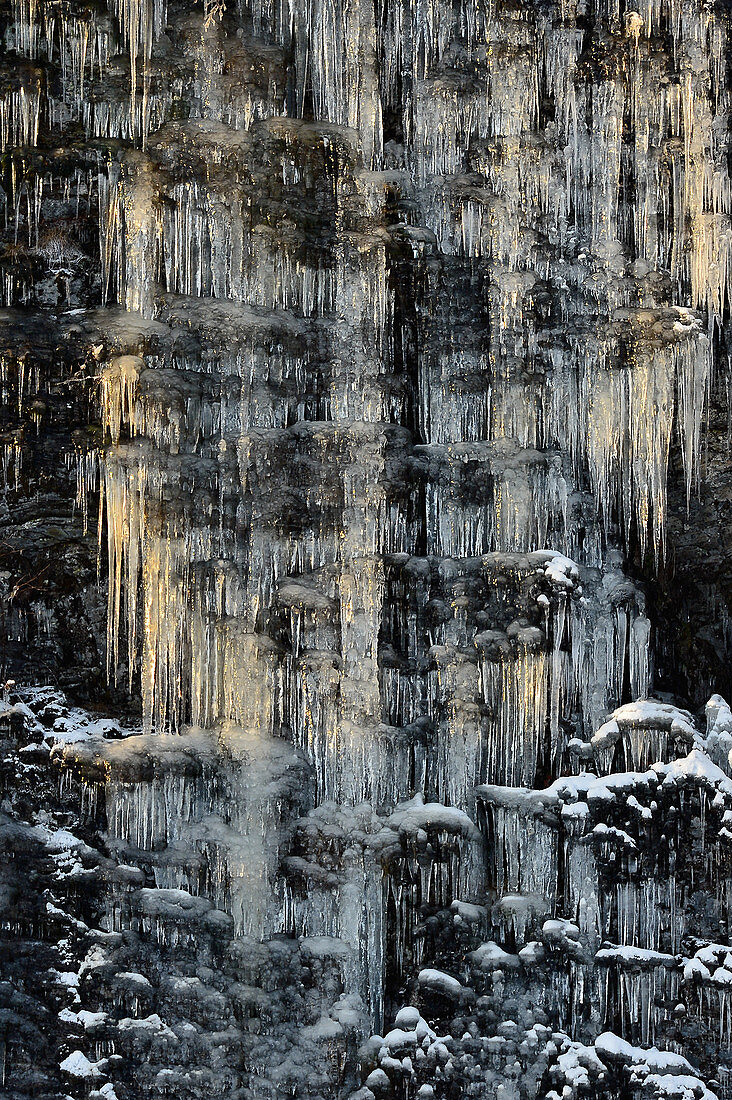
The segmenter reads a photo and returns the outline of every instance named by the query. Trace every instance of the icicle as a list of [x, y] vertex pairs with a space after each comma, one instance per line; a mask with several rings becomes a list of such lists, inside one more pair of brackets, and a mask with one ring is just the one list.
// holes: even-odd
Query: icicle
[[144, 367], [144, 362], [140, 357], [127, 355], [115, 358], [103, 372], [101, 385], [102, 389], [101, 402], [102, 422], [111, 437], [113, 443], [119, 442], [122, 425], [132, 429], [135, 422], [135, 390], [140, 372]]
[[159, 36], [164, 28], [166, 19], [166, 0], [112, 0], [113, 11], [119, 21], [121, 30], [129, 48], [131, 86], [130, 99], [131, 126], [134, 136], [141, 137], [144, 147], [147, 136], [147, 126], [140, 127], [138, 121], [138, 74], [142, 74], [143, 86], [141, 111], [143, 120], [147, 117], [147, 101], [149, 93], [149, 66], [154, 42]]
[[533, 651], [520, 645], [515, 655], [503, 657], [497, 661], [483, 659], [481, 666], [481, 685], [483, 697], [492, 714], [488, 736], [486, 774], [488, 782], [511, 786], [533, 785], [539, 763], [546, 753], [547, 697], [548, 680], [546, 654], [542, 651]]

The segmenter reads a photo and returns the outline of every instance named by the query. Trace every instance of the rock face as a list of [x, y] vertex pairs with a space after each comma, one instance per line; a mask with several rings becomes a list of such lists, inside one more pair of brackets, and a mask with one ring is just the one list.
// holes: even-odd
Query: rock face
[[387, 1100], [732, 1099], [732, 713], [720, 693], [731, 692], [728, 619], [732, 593], [727, 341], [732, 237], [729, 143], [728, 5], [697, 0], [553, 1], [205, 0], [203, 7], [171, 0], [0, 0], [5, 48], [0, 89], [2, 184], [0, 364], [4, 494], [0, 514], [3, 698], [0, 708], [0, 1090], [13, 1099]]

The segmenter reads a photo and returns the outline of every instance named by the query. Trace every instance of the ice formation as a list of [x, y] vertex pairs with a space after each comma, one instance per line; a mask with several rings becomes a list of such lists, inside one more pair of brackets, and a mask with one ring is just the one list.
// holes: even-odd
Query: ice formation
[[[56, 286], [69, 310], [91, 252], [100, 257], [93, 311], [81, 307], [77, 328], [88, 333], [99, 431], [68, 454], [85, 534], [97, 512], [109, 680], [141, 701], [141, 729], [93, 725], [52, 692], [27, 691], [0, 707], [0, 729], [25, 729], [24, 758], [56, 770], [83, 837], [36, 820], [26, 840], [66, 884], [97, 876], [98, 928], [82, 905], [72, 930], [85, 952], [65, 986], [59, 1081], [98, 1100], [187, 1095], [426, 1100], [465, 1095], [508, 1100], [732, 1097], [732, 764], [732, 714], [720, 695], [709, 700], [706, 729], [676, 701], [654, 696], [653, 614], [634, 575], [667, 567], [668, 469], [677, 462], [688, 506], [699, 488], [709, 392], [722, 363], [730, 290], [728, 10], [696, 0], [490, 2], [270, 0], [189, 5], [159, 0], [117, 0], [105, 5], [12, 0], [5, 39], [14, 69], [0, 91], [4, 202], [3, 305], [33, 304], [33, 279]], [[40, 391], [21, 354], [2, 357], [2, 402], [22, 413]], [[91, 215], [95, 238], [78, 242], [48, 224], [59, 201]], [[82, 148], [72, 178], [47, 149], [53, 132]], [[5, 486], [20, 478], [20, 452], [5, 443]], [[49, 892], [46, 923], [68, 916]]]

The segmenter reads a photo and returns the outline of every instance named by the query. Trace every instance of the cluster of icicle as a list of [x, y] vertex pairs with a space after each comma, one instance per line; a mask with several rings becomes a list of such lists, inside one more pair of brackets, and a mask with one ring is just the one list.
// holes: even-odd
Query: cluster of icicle
[[[167, 15], [159, 0], [114, 0], [114, 26], [52, 23], [42, 0], [17, 0], [12, 41], [26, 57], [61, 55], [65, 103], [92, 136], [121, 137], [137, 147], [99, 167], [98, 185], [103, 294], [149, 321], [167, 321], [178, 304], [207, 352], [121, 356], [107, 363], [101, 381], [102, 420], [111, 442], [100, 467], [108, 560], [108, 649], [111, 675], [124, 655], [131, 684], [139, 668], [146, 734], [221, 726], [215, 774], [226, 779], [232, 816], [221, 825], [208, 820], [224, 810], [186, 776], [109, 785], [108, 817], [114, 842], [148, 850], [189, 840], [209, 861], [203, 885], [172, 859], [156, 868], [159, 889], [207, 890], [234, 913], [237, 935], [282, 931], [347, 939], [357, 959], [353, 981], [376, 1016], [382, 1004], [387, 905], [396, 915], [399, 960], [414, 930], [416, 895], [442, 905], [483, 892], [482, 849], [488, 846], [496, 935], [520, 943], [541, 916], [547, 944], [596, 946], [602, 928], [613, 927], [618, 947], [672, 955], [677, 941], [651, 914], [660, 897], [673, 913], [679, 889], [674, 878], [632, 881], [602, 895], [597, 865], [619, 854], [632, 877], [638, 844], [627, 829], [603, 830], [590, 814], [609, 792], [642, 821], [653, 794], [688, 784], [700, 816], [713, 787], [726, 799], [725, 777], [692, 760], [674, 777], [675, 750], [695, 743], [683, 717], [616, 709], [652, 691], [651, 632], [642, 597], [620, 574], [612, 547], [636, 541], [658, 561], [664, 552], [668, 458], [676, 431], [690, 495], [695, 488], [716, 331], [729, 301], [732, 197], [726, 167], [725, 33], [710, 7], [664, 0], [631, 10], [599, 2], [585, 14], [608, 29], [590, 48], [571, 0], [537, 13], [474, 1], [388, 4], [377, 22], [373, 3], [252, 3], [254, 34], [293, 53], [295, 116], [310, 111], [318, 125], [300, 127], [275, 103], [245, 101], [226, 88], [220, 44], [229, 16], [207, 8], [196, 80], [201, 116], [171, 125], [156, 144], [152, 130], [169, 122], [177, 89], [155, 90], [151, 63]], [[679, 997], [679, 969], [621, 952], [593, 963], [588, 976], [607, 1015], [617, 995], [641, 1021], [640, 1042], [655, 1040], [654, 997]], [[396, 388], [398, 315], [386, 193], [400, 195], [402, 242], [418, 275], [414, 439]], [[332, 213], [329, 255], [289, 225], [276, 233], [263, 216], [253, 168], [292, 191], [313, 186], [313, 164], [324, 165], [320, 198]], [[306, 889], [277, 881], [290, 790], [265, 784], [306, 757], [313, 787], [290, 868]], [[54, 111], [29, 84], [0, 100], [2, 143], [33, 145]], [[104, 72], [115, 40], [130, 52], [130, 103], [81, 102], [95, 73]], [[43, 182], [13, 184], [10, 213], [37, 247]], [[442, 301], [433, 260], [472, 279], [472, 298]], [[372, 873], [381, 843], [400, 851], [384, 884]], [[336, 890], [317, 859], [341, 840]], [[84, 457], [77, 480], [82, 508], [97, 468]], [[382, 140], [386, 115], [399, 116], [403, 145]], [[500, 630], [470, 604], [476, 594], [500, 616]], [[311, 405], [300, 395], [321, 373], [327, 378]], [[470, 333], [458, 324], [468, 304], [480, 313]], [[617, 769], [645, 773], [653, 774], [618, 787]], [[471, 67], [469, 82], [450, 68], [456, 53]], [[578, 1010], [585, 972], [566, 1000]], [[394, 653], [379, 648], [388, 624]], [[506, 590], [524, 593], [516, 610]], [[562, 825], [546, 824], [547, 804]]]
[[[726, 45], [724, 26], [706, 6], [665, 0], [629, 10], [600, 2], [591, 15], [607, 22], [610, 40], [596, 46], [604, 76], [590, 82], [583, 67], [584, 36], [573, 22], [570, 4], [528, 20], [493, 5], [466, 3], [455, 20], [441, 18], [439, 5], [395, 4], [377, 26], [373, 6], [292, 2], [281, 7], [255, 2], [252, 13], [256, 33], [295, 50], [296, 111], [304, 111], [304, 90], [311, 88], [314, 118], [355, 129], [367, 167], [394, 169], [382, 139], [382, 112], [400, 110], [408, 162], [442, 249], [475, 258], [488, 256], [502, 272], [513, 307], [529, 309], [530, 287], [520, 277], [553, 260], [536, 242], [536, 230], [550, 233], [571, 286], [586, 275], [566, 265], [578, 229], [596, 265], [597, 292], [610, 307], [629, 305], [628, 288], [613, 270], [619, 244], [633, 257], [639, 272], [659, 267], [670, 271], [676, 303], [705, 309], [718, 321], [729, 298], [731, 200], [723, 122], [729, 105], [724, 76]], [[128, 118], [100, 102], [85, 112], [85, 80], [105, 70], [114, 33], [110, 21], [91, 16], [86, 22], [40, 0], [15, 0], [9, 42], [28, 58], [59, 55], [73, 118], [86, 115], [89, 132], [142, 140], [173, 111], [174, 90], [150, 89], [150, 61], [166, 17], [163, 0], [115, 0], [110, 9], [129, 54], [131, 74]], [[34, 145], [38, 128], [24, 123], [31, 101], [37, 114], [41, 90], [29, 86], [9, 94], [3, 105], [9, 132]], [[462, 84], [445, 78], [445, 60], [457, 46], [475, 66], [476, 78]], [[534, 141], [546, 97], [554, 103], [554, 118]], [[219, 118], [241, 120], [241, 110], [220, 101]], [[670, 52], [656, 49], [660, 35], [671, 39]], [[633, 179], [633, 200], [623, 198], [625, 181]], [[205, 111], [210, 115], [212, 95], [205, 95]]]

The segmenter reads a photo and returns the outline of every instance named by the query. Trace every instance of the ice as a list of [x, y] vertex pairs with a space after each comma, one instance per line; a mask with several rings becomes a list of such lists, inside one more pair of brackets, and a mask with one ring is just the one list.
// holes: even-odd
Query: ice
[[[114, 779], [105, 788], [109, 842], [120, 854], [157, 853], [155, 877], [166, 901], [144, 902], [143, 911], [160, 919], [175, 915], [175, 907], [189, 905], [190, 889], [205, 888], [217, 908], [230, 912], [239, 935], [262, 935], [279, 927], [279, 906], [273, 886], [286, 826], [282, 813], [302, 779], [303, 763], [287, 744], [229, 724], [222, 725], [216, 738], [196, 730], [175, 738], [129, 738], [121, 742], [83, 742], [67, 749], [79, 763], [96, 768], [107, 758], [119, 773], [126, 769], [128, 776]], [[187, 866], [203, 862], [203, 876], [189, 877]], [[235, 806], [227, 807], [226, 797], [236, 798]], [[231, 771], [225, 783], [222, 769]]]
[[617, 337], [611, 337], [595, 346], [592, 365], [582, 366], [588, 347], [576, 350], [580, 374], [575, 382], [578, 415], [569, 423], [562, 422], [566, 414], [566, 391], [561, 383], [555, 390], [555, 430], [576, 459], [587, 463], [598, 506], [606, 526], [616, 508], [627, 540], [633, 528], [644, 546], [648, 544], [657, 555], [663, 552], [666, 508], [665, 491], [669, 450], [677, 412], [688, 495], [697, 481], [700, 455], [699, 435], [711, 367], [711, 345], [693, 313], [675, 331], [677, 312], [614, 310], [615, 321], [626, 328], [627, 338], [638, 346], [633, 368], [607, 368]]
[[537, 815], [524, 812], [518, 807], [493, 805], [491, 809], [491, 824], [493, 843], [493, 881], [499, 897], [505, 893], [527, 893], [546, 898], [552, 904], [556, 895], [557, 843], [554, 830]]
[[[724, 848], [732, 831], [732, 716], [721, 697], [709, 701], [705, 737], [688, 713], [654, 697], [654, 628], [638, 576], [668, 565], [669, 470], [681, 469], [688, 510], [701, 482], [705, 421], [729, 298], [732, 199], [727, 170], [726, 30], [720, 13], [693, 3], [511, 5], [260, 0], [167, 8], [163, 0], [110, 0], [109, 9], [14, 0], [6, 44], [26, 61], [0, 97], [0, 147], [8, 157], [7, 234], [55, 279], [79, 268], [74, 244], [46, 234], [59, 180], [20, 163], [56, 133], [88, 138], [91, 168], [65, 190], [98, 205], [103, 336], [94, 349], [104, 440], [68, 456], [84, 532], [97, 488], [106, 565], [109, 676], [140, 695], [143, 734], [67, 712], [44, 725], [35, 710], [2, 709], [4, 722], [23, 721], [62, 770], [65, 796], [79, 780], [85, 827], [105, 834], [105, 926], [154, 949], [205, 956], [213, 936], [242, 951], [285, 942], [309, 968], [331, 963], [348, 1001], [341, 1019], [313, 1002], [298, 1029], [355, 1088], [355, 1043], [344, 1037], [363, 1005], [375, 1029], [404, 990], [421, 1008], [403, 1007], [362, 1076], [366, 1091], [422, 1096], [461, 1091], [465, 1064], [486, 1096], [507, 1100], [551, 1080], [565, 1100], [616, 1072], [635, 1088], [673, 1095], [692, 1073], [680, 1056], [647, 1046], [677, 1043], [670, 1026], [686, 972], [703, 1014], [730, 1031], [726, 955], [678, 955], [691, 936], [687, 916], [717, 874], [705, 921], [723, 923], [731, 911]], [[532, 1077], [520, 1061], [525, 995], [537, 1013], [568, 1030]], [[87, 852], [72, 829], [33, 827], [63, 876]], [[2, 361], [2, 386], [24, 417], [36, 383], [29, 369]], [[119, 1031], [167, 1035], [165, 1018], [141, 1004], [121, 1018]], [[455, 1038], [426, 1025], [434, 993], [461, 1007]], [[21, 447], [3, 442], [7, 494], [22, 486]], [[11, 304], [29, 292], [21, 274], [8, 274], [3, 291]], [[255, 1024], [269, 1043], [279, 1008]], [[125, 969], [115, 977], [133, 990], [148, 980]], [[497, 1033], [478, 1037], [477, 1025], [491, 1013]]]
[[152, 52], [153, 44], [165, 25], [166, 13], [165, 0], [112, 0], [112, 9], [119, 21], [121, 31], [128, 44], [130, 63], [130, 113], [133, 120], [133, 136], [141, 136], [144, 144], [146, 130], [136, 130], [135, 121], [137, 116], [138, 76], [142, 76], [143, 89], [142, 94], [143, 116], [148, 92], [148, 67]]
[[593, 737], [591, 743], [598, 759], [609, 761], [618, 742], [622, 743], [624, 764], [631, 770], [644, 771], [657, 762], [665, 763], [669, 752], [676, 745], [687, 747], [694, 743], [696, 732], [689, 715], [672, 706], [651, 700], [638, 700], [617, 709], [608, 722], [604, 723]]
[[[351, 127], [359, 132], [366, 164], [378, 162], [381, 154], [381, 108], [376, 70], [376, 30], [372, 8], [358, 2], [351, 7], [341, 8], [318, 0], [313, 4], [305, 4], [297, 0], [291, 6], [291, 32], [296, 46], [297, 86], [304, 91], [308, 84], [312, 85], [314, 117]], [[309, 49], [302, 48], [308, 42]]]
[[498, 661], [486, 660], [481, 666], [482, 694], [494, 716], [490, 727], [486, 773], [489, 781], [507, 785], [533, 784], [538, 764], [546, 750], [545, 744], [548, 682], [547, 659], [544, 652], [535, 652], [520, 646], [515, 657]]
[[41, 117], [42, 101], [40, 88], [28, 88], [22, 87], [18, 90], [6, 93], [0, 100], [0, 152], [4, 153], [8, 149], [23, 146], [35, 147], [38, 143], [39, 126]]
[[102, 420], [114, 443], [118, 444], [123, 424], [129, 429], [134, 428], [135, 416], [135, 389], [141, 371], [144, 367], [144, 360], [138, 356], [127, 355], [118, 357], [112, 360], [102, 373]]

